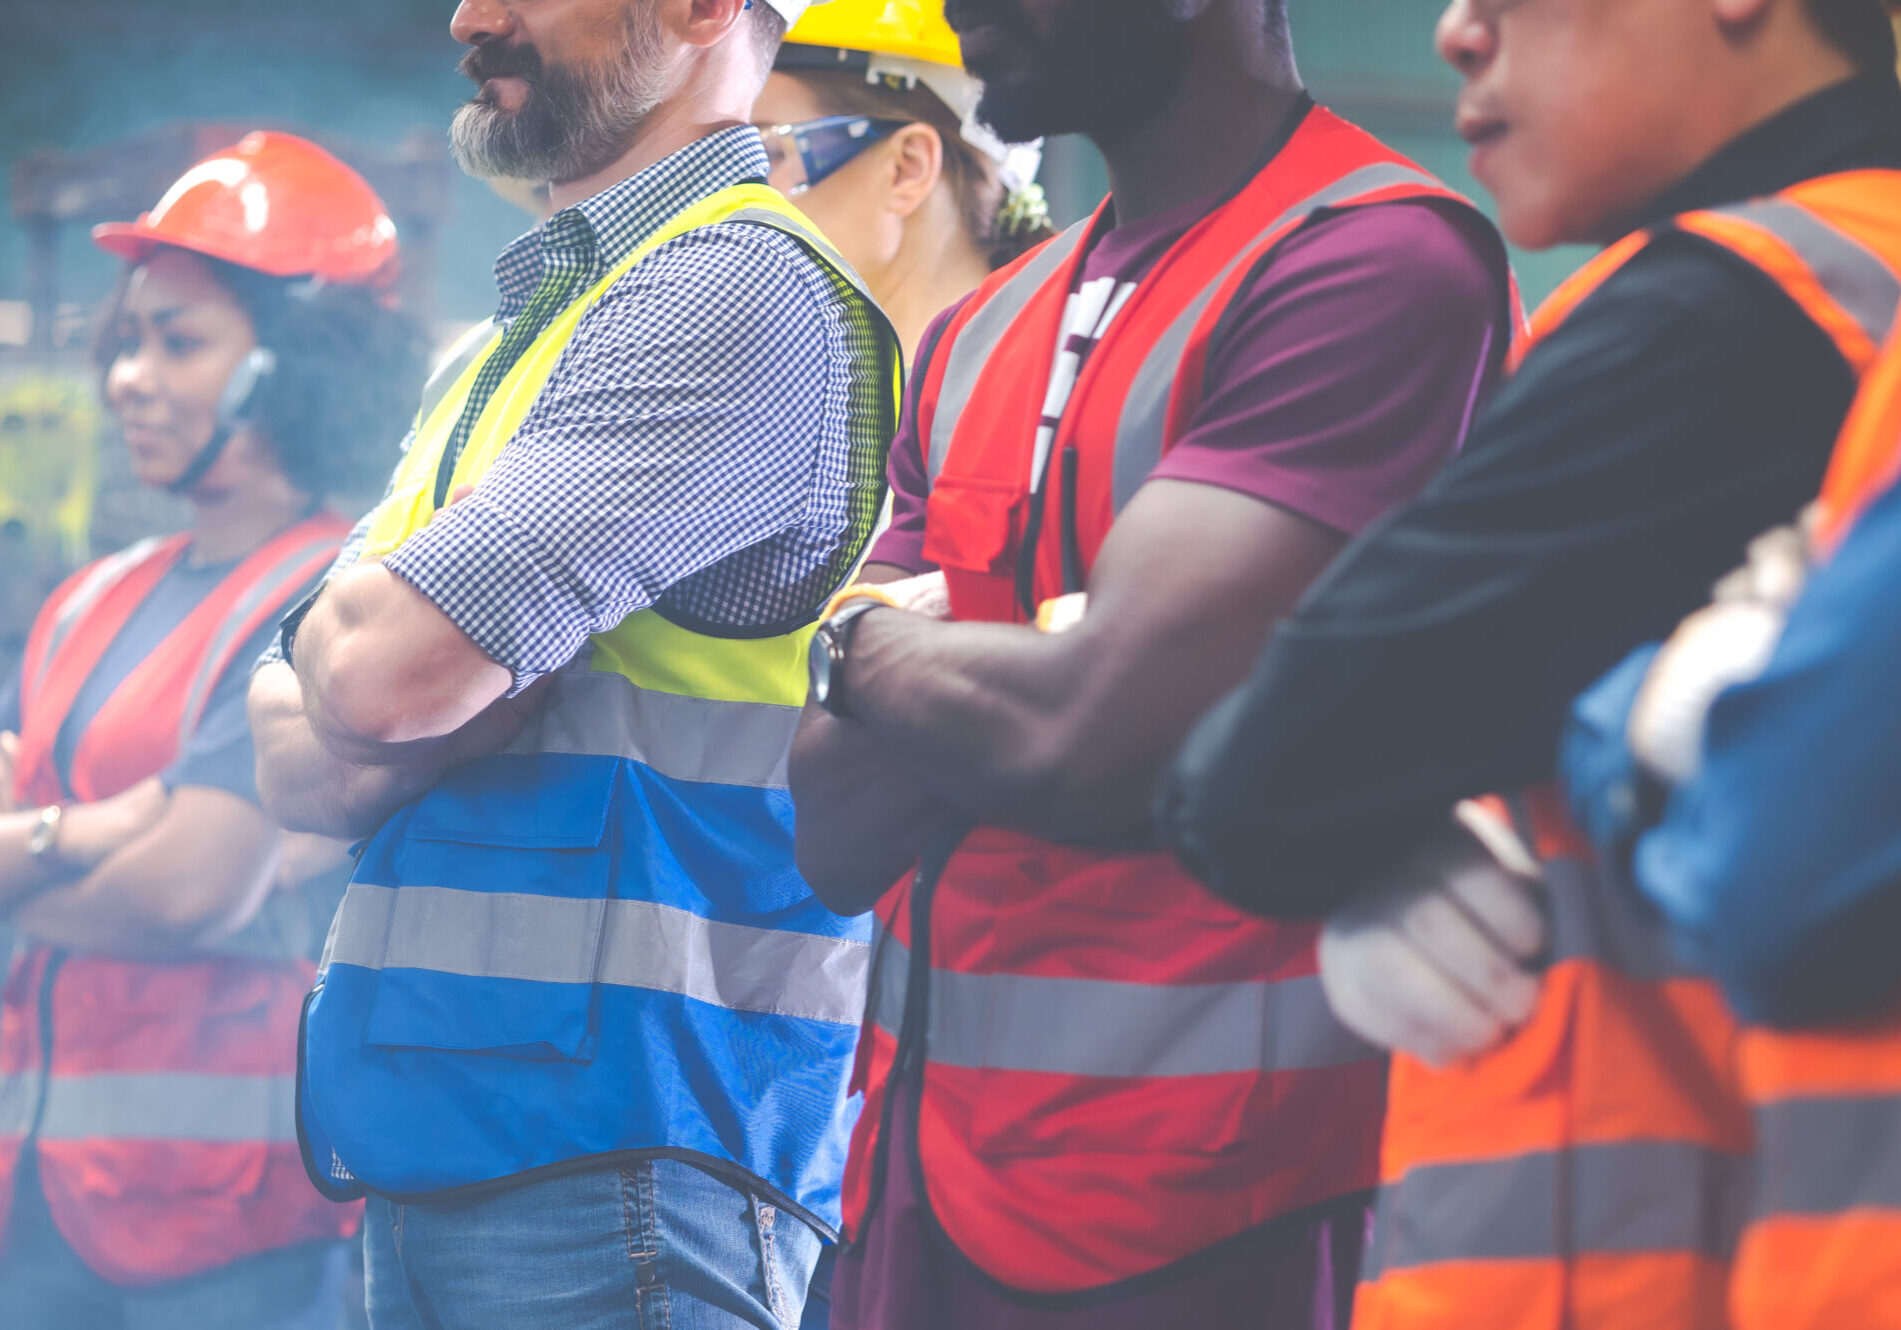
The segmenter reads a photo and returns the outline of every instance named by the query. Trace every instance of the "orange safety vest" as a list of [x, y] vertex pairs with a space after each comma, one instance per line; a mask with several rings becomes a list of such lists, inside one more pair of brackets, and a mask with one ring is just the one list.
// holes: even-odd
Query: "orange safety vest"
[[[294, 1130], [296, 1031], [315, 968], [305, 957], [212, 956], [173, 963], [135, 961], [41, 946], [18, 949], [0, 999], [0, 1220], [11, 1206], [16, 1164], [30, 1141], [52, 1219], [70, 1245], [100, 1276], [125, 1287], [158, 1283], [217, 1268], [243, 1256], [353, 1231], [358, 1208], [323, 1201], [306, 1179]], [[297, 524], [243, 560], [117, 688], [80, 738], [67, 788], [55, 769], [53, 746], [80, 689], [131, 615], [185, 551], [186, 537], [143, 543], [82, 570], [50, 597], [30, 637], [22, 675], [22, 727], [15, 796], [25, 804], [103, 800], [162, 770], [180, 753], [219, 679], [254, 632], [283, 614], [289, 598], [329, 566], [348, 527], [341, 519], [322, 514]]]
[[[1756, 1117], [1758, 1163], [1750, 1219], [1736, 1258], [1731, 1308], [1737, 1330], [1901, 1330], [1901, 1016], [1892, 1015], [1866, 1024], [1808, 1031], [1745, 1030], [1742, 1041], [1741, 1080]], [[1845, 425], [1823, 487], [1815, 542], [1818, 558], [1827, 559], [1870, 502], [1901, 480], [1901, 337], [1896, 337], [1868, 377]]]
[[[1145, 1276], [1280, 1217], [1370, 1191], [1374, 1178], [1385, 1060], [1334, 1021], [1318, 984], [1314, 926], [1263, 921], [1220, 901], [1163, 853], [1073, 847], [994, 827], [980, 827], [887, 899], [856, 1083], [868, 1094], [846, 1176], [847, 1229], [861, 1232], [886, 1112], [913, 1113], [916, 1168], [940, 1233], [990, 1278], [1024, 1294], [1073, 1294]], [[1047, 510], [1031, 495], [1030, 470], [1062, 319], [1102, 212], [992, 277], [950, 322], [921, 381], [917, 420], [931, 478], [925, 554], [945, 570], [956, 619], [1025, 622], [1036, 602], [1078, 588], [1119, 511], [1192, 419], [1229, 302], [1286, 238], [1322, 211], [1414, 198], [1469, 204], [1363, 132], [1317, 107], [1262, 170], [1180, 239], [1134, 289], [1087, 361], [1048, 452]], [[1502, 306], [1509, 277], [1501, 245], [1497, 257]]]
[[[1553, 957], [1533, 1018], [1500, 1047], [1439, 1071], [1405, 1056], [1394, 1058], [1374, 1242], [1356, 1304], [1355, 1330], [1715, 1330], [1724, 1325], [1729, 1265], [1746, 1206], [1753, 1131], [1736, 1072], [1738, 1030], [1717, 988], [1675, 960], [1660, 925], [1620, 888], [1602, 881], [1553, 792], [1542, 789], [1512, 804], [1546, 869]], [[1770, 197], [1684, 215], [1610, 246], [1559, 289], [1536, 315], [1514, 365], [1657, 235], [1673, 230], [1697, 234], [1734, 252], [1769, 275], [1829, 335], [1857, 376], [1869, 372], [1901, 302], [1901, 171], [1867, 170], [1813, 179]]]

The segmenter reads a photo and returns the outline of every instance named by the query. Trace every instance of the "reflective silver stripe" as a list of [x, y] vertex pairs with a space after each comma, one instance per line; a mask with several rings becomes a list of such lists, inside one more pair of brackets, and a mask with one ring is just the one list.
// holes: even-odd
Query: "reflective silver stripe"
[[0, 1137], [21, 1135], [30, 1129], [40, 1094], [41, 1078], [37, 1070], [10, 1074], [0, 1074]]
[[1421, 172], [1393, 163], [1379, 163], [1355, 170], [1280, 214], [1229, 260], [1211, 282], [1188, 305], [1152, 347], [1131, 384], [1118, 428], [1112, 489], [1114, 510], [1119, 512], [1154, 469], [1161, 457], [1167, 410], [1181, 362], [1193, 333], [1217, 293], [1242, 262], [1259, 260], [1261, 243], [1287, 232], [1313, 212], [1383, 189], [1411, 184], [1440, 189], [1439, 182]]
[[1830, 1215], [1860, 1208], [1901, 1210], [1901, 1095], [1873, 1095], [1788, 1100], [1759, 1107], [1756, 1116], [1761, 1174], [1751, 1207], [1755, 1215]]
[[1886, 262], [1863, 244], [1802, 206], [1785, 199], [1768, 198], [1710, 210], [1715, 214], [1748, 223], [1776, 237], [1790, 247], [1816, 275], [1829, 297], [1854, 320], [1877, 349], [1886, 342], [1901, 304], [1901, 281]]
[[314, 538], [287, 555], [241, 598], [217, 629], [188, 690], [182, 716], [187, 727], [193, 727], [212, 688], [224, 672], [224, 655], [258, 608], [302, 581], [301, 573], [307, 561], [327, 550], [335, 550], [340, 543], [338, 537], [326, 535]]
[[393, 888], [352, 883], [334, 925], [325, 962], [372, 969], [413, 968], [477, 977], [575, 984], [595, 982], [676, 993], [723, 1008], [856, 1025], [863, 1016], [870, 948], [864, 942], [712, 921], [652, 902], [591, 900], [416, 886]]
[[110, 588], [156, 552], [163, 542], [160, 538], [150, 537], [137, 542], [123, 550], [102, 560], [86, 575], [61, 607], [49, 634], [46, 652], [32, 681], [34, 692], [40, 687], [70, 632], [85, 614]]
[[56, 1075], [51, 1081], [39, 1135], [48, 1141], [96, 1138], [218, 1142], [295, 1142], [295, 1076], [252, 1076], [179, 1073]]
[[934, 411], [926, 458], [928, 480], [934, 483], [942, 470], [953, 432], [995, 345], [1041, 287], [1067, 262], [1089, 229], [1092, 219], [1082, 220], [1045, 245], [1017, 273], [994, 292], [944, 350], [948, 359]]
[[582, 754], [615, 757], [641, 762], [664, 776], [677, 780], [776, 789], [785, 788], [787, 761], [801, 711], [797, 707], [713, 700], [641, 689], [620, 673], [573, 668], [558, 673], [538, 714], [509, 746], [509, 752]]
[[[1199, 985], [1155, 985], [1009, 974], [972, 974], [937, 970], [932, 973], [927, 1051], [931, 1061], [950, 1065], [1109, 1078], [1165, 1077], [1319, 1069], [1383, 1057], [1335, 1021], [1316, 976], [1282, 981]], [[889, 935], [881, 941], [875, 1011], [879, 1026], [895, 1033], [903, 1011], [910, 952]]]
[[1748, 1194], [1747, 1158], [1670, 1140], [1577, 1145], [1564, 1152], [1539, 1152], [1486, 1161], [1416, 1167], [1381, 1190], [1366, 1270], [1370, 1279], [1387, 1272], [1455, 1261], [1565, 1259], [1578, 1255], [1692, 1252], [1724, 1259], [1734, 1250]]
[[1700, 977], [1702, 972], [1675, 953], [1669, 931], [1631, 892], [1603, 881], [1597, 867], [1580, 859], [1558, 858], [1544, 862], [1544, 882], [1550, 919], [1550, 960], [1595, 960], [1629, 977], [1647, 982]]

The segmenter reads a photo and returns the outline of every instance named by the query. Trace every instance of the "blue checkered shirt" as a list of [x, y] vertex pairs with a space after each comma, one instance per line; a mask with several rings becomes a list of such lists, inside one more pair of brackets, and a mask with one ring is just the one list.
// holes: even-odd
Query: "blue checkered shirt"
[[[445, 510], [383, 562], [438, 606], [483, 651], [514, 672], [516, 689], [572, 659], [587, 638], [648, 607], [698, 631], [737, 636], [784, 630], [813, 617], [842, 579], [867, 532], [852, 529], [861, 493], [882, 493], [885, 422], [862, 405], [888, 392], [892, 366], [870, 310], [794, 239], [758, 223], [722, 223], [668, 241], [616, 282], [582, 321], [525, 421], [471, 495]], [[497, 261], [498, 322], [522, 343], [680, 211], [730, 185], [764, 178], [769, 164], [756, 130], [740, 126], [711, 135], [553, 217], [506, 248]], [[366, 526], [345, 546], [337, 567], [354, 563]]]

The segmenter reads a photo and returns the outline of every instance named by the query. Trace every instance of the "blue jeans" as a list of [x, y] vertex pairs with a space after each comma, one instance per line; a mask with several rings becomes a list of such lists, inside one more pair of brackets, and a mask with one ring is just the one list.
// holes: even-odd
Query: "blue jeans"
[[464, 1201], [405, 1205], [372, 1196], [365, 1224], [367, 1294], [372, 1330], [736, 1330], [797, 1330], [822, 1242], [807, 1224], [687, 1163], [658, 1159], [554, 1177]]

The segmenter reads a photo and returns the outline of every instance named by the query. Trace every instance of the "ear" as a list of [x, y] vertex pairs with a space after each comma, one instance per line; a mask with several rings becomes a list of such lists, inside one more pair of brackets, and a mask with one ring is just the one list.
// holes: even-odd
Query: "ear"
[[944, 145], [938, 131], [929, 125], [915, 122], [902, 126], [885, 143], [886, 183], [890, 207], [901, 216], [908, 216], [924, 203], [936, 187], [943, 174]]
[[[1718, 24], [1724, 29], [1733, 30], [1752, 27], [1760, 23], [1779, 0], [1711, 0], [1712, 12]], [[1800, 3], [1800, 0], [1780, 0], [1784, 3]]]
[[677, 36], [690, 45], [709, 49], [724, 40], [736, 29], [752, 21], [745, 0], [662, 0], [663, 21], [675, 20]]

